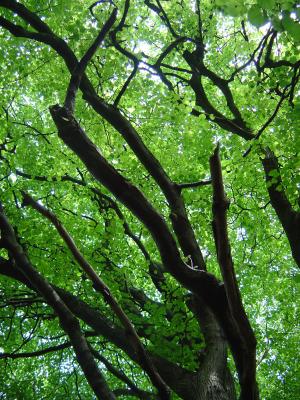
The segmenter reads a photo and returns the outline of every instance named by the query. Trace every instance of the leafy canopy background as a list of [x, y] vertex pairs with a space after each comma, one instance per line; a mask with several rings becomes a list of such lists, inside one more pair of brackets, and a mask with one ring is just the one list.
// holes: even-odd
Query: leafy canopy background
[[[64, 288], [100, 310], [107, 319], [114, 319], [106, 305], [92, 289], [53, 227], [34, 210], [22, 207], [20, 191], [24, 191], [39, 199], [59, 217], [85, 256], [99, 272], [138, 329], [144, 332], [146, 346], [192, 371], [198, 365], [194, 354], [203, 347], [197, 325], [184, 301], [185, 292], [171, 276], [165, 275], [172, 297], [165, 299], [155, 288], [148, 271], [148, 262], [132, 239], [124, 234], [123, 222], [114, 210], [99, 202], [91, 189], [97, 186], [82, 163], [59, 139], [48, 110], [49, 105], [63, 102], [69, 79], [69, 73], [61, 58], [47, 46], [33, 41], [14, 37], [2, 28], [0, 32], [1, 96], [0, 132], [1, 138], [1, 200], [33, 265], [54, 284]], [[230, 203], [228, 226], [237, 276], [245, 307], [258, 340], [258, 379], [262, 399], [294, 399], [299, 391], [299, 364], [296, 359], [299, 347], [297, 296], [300, 282], [285, 234], [270, 204], [260, 160], [260, 146], [270, 145], [280, 161], [283, 188], [294, 208], [299, 211], [299, 148], [300, 110], [299, 87], [294, 91], [293, 106], [287, 101], [282, 104], [274, 120], [255, 143], [247, 157], [242, 156], [250, 146], [244, 139], [223, 130], [203, 113], [197, 118], [190, 112], [195, 107], [192, 89], [174, 75], [166, 75], [175, 88], [169, 91], [158, 73], [150, 67], [171, 40], [170, 33], [155, 14], [150, 12], [143, 1], [136, 1], [118, 38], [140, 61], [138, 72], [122, 96], [119, 106], [124, 114], [138, 130], [144, 142], [159, 160], [174, 182], [191, 182], [209, 179], [208, 161], [216, 144], [220, 140], [225, 187]], [[205, 62], [214, 72], [226, 78], [249, 58], [271, 25], [279, 32], [275, 57], [295, 63], [299, 54], [299, 8], [291, 1], [217, 2], [202, 1], [203, 33], [206, 44]], [[38, 358], [1, 360], [0, 393], [8, 399], [19, 398], [26, 399], [73, 396], [77, 381], [83, 398], [92, 395], [74, 361], [73, 353], [69, 349], [43, 357], [43, 363]], [[59, 344], [63, 341], [57, 320], [49, 307], [39, 301], [30, 302], [32, 294], [18, 283], [1, 276], [0, 344], [2, 352], [28, 351]], [[102, 119], [77, 95], [76, 114], [81, 124], [109, 162], [140, 188], [162, 214], [168, 216], [169, 211], [164, 196], [120, 135]], [[98, 21], [92, 17], [85, 1], [26, 1], [26, 6], [38, 13], [57, 34], [63, 37], [79, 58], [83, 55], [109, 13], [109, 3], [101, 4], [93, 10]], [[238, 74], [230, 86], [237, 105], [251, 129], [256, 132], [273, 112], [278, 102], [276, 95], [269, 90], [274, 87], [282, 88], [292, 80], [293, 70], [284, 66], [258, 74], [252, 64]], [[115, 99], [132, 70], [132, 61], [117, 51], [108, 40], [99, 49], [87, 69], [88, 75], [101, 97], [110, 102]], [[182, 191], [190, 219], [203, 250], [209, 270], [220, 277], [211, 227], [211, 186], [204, 186]], [[181, 35], [193, 35], [197, 28], [197, 20], [192, 1], [163, 3], [176, 31]], [[148, 381], [133, 364], [110, 343], [102, 339], [97, 344], [106, 358], [117, 365], [143, 388], [147, 389]], [[148, 232], [124, 207], [119, 206], [131, 229], [142, 241], [152, 259], [159, 260], [159, 254]], [[232, 117], [223, 94], [208, 78], [203, 78], [205, 89], [211, 103], [228, 118]], [[132, 299], [126, 290], [128, 286], [141, 288], [150, 300], [139, 314], [135, 312]], [[191, 45], [184, 43], [168, 54], [164, 62], [187, 70], [181, 54]], [[1, 9], [4, 16], [30, 30], [16, 15]], [[113, 387], [116, 380], [113, 375], [107, 374], [108, 381]], [[241, 28], [242, 19], [248, 36], [246, 41]], [[173, 318], [166, 323], [165, 314], [173, 312]], [[70, 181], [66, 177], [76, 178], [81, 184]], [[110, 195], [106, 188], [100, 187], [103, 194]], [[182, 70], [181, 75], [187, 79], [188, 74]], [[1, 249], [1, 256], [6, 257], [6, 251]], [[121, 10], [123, 1], [116, 3]]]

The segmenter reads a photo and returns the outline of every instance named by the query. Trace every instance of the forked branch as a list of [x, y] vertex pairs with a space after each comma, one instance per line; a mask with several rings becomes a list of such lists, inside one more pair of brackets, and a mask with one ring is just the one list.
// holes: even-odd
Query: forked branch
[[85, 338], [81, 331], [79, 323], [77, 319], [65, 304], [53, 287], [49, 283], [32, 265], [17, 240], [14, 230], [3, 211], [2, 206], [0, 207], [0, 219], [1, 241], [2, 247], [7, 249], [14, 261], [18, 269], [29, 281], [36, 291], [43, 296], [46, 301], [58, 315], [61, 327], [66, 332], [69, 337], [75, 352], [78, 362], [97, 398], [103, 400], [114, 400], [115, 396], [110, 390], [103, 376], [96, 363]]
[[256, 359], [255, 354], [256, 344], [256, 340], [247, 316], [244, 309], [234, 269], [227, 229], [227, 210], [229, 206], [229, 202], [225, 194], [222, 175], [221, 164], [219, 154], [219, 144], [210, 159], [210, 167], [213, 191], [213, 230], [218, 260], [224, 283], [225, 291], [229, 306], [230, 311], [234, 321], [238, 335], [241, 341], [243, 354], [240, 360], [238, 360], [239, 366], [239, 376], [241, 388], [241, 399], [256, 399], [258, 394], [255, 376], [256, 370]]
[[[93, 108], [98, 114], [109, 122], [123, 137], [142, 164], [148, 171], [159, 186], [168, 200], [171, 210], [173, 228], [185, 256], [191, 256], [194, 265], [198, 266], [205, 271], [205, 263], [187, 214], [183, 200], [175, 185], [170, 179], [168, 175], [159, 162], [143, 142], [140, 136], [133, 126], [116, 107], [110, 105], [98, 96], [87, 76], [83, 73], [79, 86], [83, 93], [83, 97]], [[16, 25], [4, 18], [0, 17], [0, 25], [9, 31], [15, 36], [29, 38], [47, 44], [55, 50], [64, 60], [71, 74], [78, 67], [78, 61], [75, 55], [66, 42], [54, 34], [50, 29], [44, 27], [44, 22], [40, 20], [40, 32], [35, 32], [29, 31], [18, 25]], [[26, 13], [20, 13], [19, 9], [16, 2], [12, 2], [10, 9], [17, 14], [38, 31], [39, 25], [35, 22], [33, 26], [32, 20], [38, 19], [38, 16], [30, 11], [26, 7]], [[124, 9], [124, 13], [121, 22], [126, 20], [127, 9]], [[3, 6], [8, 8], [6, 2]], [[125, 7], [129, 6], [128, 0]]]
[[113, 295], [108, 287], [80, 252], [71, 236], [64, 227], [55, 214], [39, 203], [26, 193], [23, 193], [23, 204], [31, 206], [50, 221], [55, 227], [81, 268], [86, 274], [93, 284], [94, 289], [101, 293], [104, 299], [116, 315], [126, 331], [130, 341], [136, 352], [139, 359], [139, 363], [148, 375], [152, 383], [157, 389], [162, 400], [168, 400], [170, 395], [168, 388], [156, 370], [145, 350], [136, 331], [131, 322]]
[[74, 110], [76, 94], [80, 85], [81, 80], [87, 66], [89, 62], [93, 56], [108, 32], [113, 25], [116, 19], [117, 13], [117, 8], [114, 8], [110, 16], [92, 44], [79, 62], [71, 76], [64, 104], [65, 108], [69, 110], [73, 114]]

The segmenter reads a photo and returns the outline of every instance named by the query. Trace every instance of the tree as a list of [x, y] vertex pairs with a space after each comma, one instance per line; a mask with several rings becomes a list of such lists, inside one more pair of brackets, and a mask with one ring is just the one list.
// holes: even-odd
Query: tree
[[240, 2], [202, 1], [97, 1], [87, 6], [85, 2], [0, 0], [1, 51], [1, 208], [0, 212], [1, 246], [0, 270], [1, 276], [1, 399], [77, 398], [206, 399], [293, 399], [298, 393], [296, 352], [297, 348], [296, 322], [298, 310], [295, 298], [299, 276], [296, 268], [300, 266], [299, 157], [300, 62], [297, 58], [297, 45], [300, 41], [299, 6], [291, 1]]

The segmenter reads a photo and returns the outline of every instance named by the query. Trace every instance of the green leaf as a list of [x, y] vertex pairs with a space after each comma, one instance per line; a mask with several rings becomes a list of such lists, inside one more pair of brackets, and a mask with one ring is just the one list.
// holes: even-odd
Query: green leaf
[[277, 17], [273, 17], [271, 20], [271, 22], [273, 26], [277, 32], [280, 32], [284, 30], [282, 23], [282, 20]]
[[276, 1], [277, 0], [257, 0], [257, 2], [258, 6], [259, 6], [263, 9], [267, 10], [271, 10], [275, 7]]
[[[109, 296], [95, 291], [89, 277], [99, 275], [136, 329], [146, 351], [159, 361], [158, 367], [171, 365], [172, 375], [168, 380], [174, 399], [195, 397], [194, 388], [189, 383], [202, 374], [211, 348], [218, 345], [223, 323], [219, 313], [231, 314], [227, 303], [222, 301], [221, 252], [230, 255], [227, 232], [234, 264], [233, 278], [237, 280], [244, 308], [257, 340], [257, 379], [261, 399], [289, 400], [299, 398], [298, 366], [294, 358], [298, 351], [299, 305], [296, 300], [299, 281], [288, 235], [284, 231], [281, 216], [289, 213], [289, 206], [279, 214], [273, 207], [281, 193], [269, 189], [283, 190], [294, 214], [299, 211], [300, 94], [297, 86], [289, 92], [297, 77], [290, 65], [299, 59], [299, 52], [293, 40], [297, 35], [295, 0], [200, 1], [205, 52], [199, 45], [199, 22], [192, 1], [133, 1], [117, 0], [118, 16], [116, 41], [109, 31], [86, 68], [76, 99], [74, 115], [79, 125], [60, 120], [59, 134], [49, 111], [49, 104], [63, 104], [71, 77], [76, 78], [76, 60], [82, 59], [103, 28], [114, 6], [112, 1], [21, 0], [1, 2], [0, 35], [0, 163], [1, 203], [24, 251], [20, 256], [13, 256], [18, 247], [4, 237], [10, 232], [0, 215], [1, 246], [0, 258], [0, 352], [9, 353], [13, 358], [0, 357], [0, 397], [7, 400], [72, 399], [91, 399], [97, 397], [76, 360], [82, 360], [70, 345], [78, 343], [86, 358], [90, 352], [76, 329], [75, 316], [90, 346], [150, 396], [155, 390], [135, 352], [135, 335], [131, 335], [122, 312], [109, 305]], [[210, 386], [214, 398], [226, 397], [222, 385], [233, 393], [237, 368], [231, 353], [226, 361], [222, 351], [215, 360], [227, 370], [216, 391]], [[55, 226], [36, 210], [21, 204], [21, 191], [28, 193], [55, 214], [62, 223]], [[116, 374], [111, 374], [93, 353], [112, 393], [125, 386]], [[259, 30], [268, 18], [278, 32], [269, 57], [275, 62], [265, 63], [270, 41], [265, 42], [268, 25]], [[226, 196], [230, 203], [226, 218], [220, 220], [218, 196], [223, 197], [221, 171]], [[222, 170], [210, 159], [218, 141]], [[27, 276], [30, 264], [40, 273], [39, 278]], [[217, 247], [211, 222], [214, 218], [220, 241]], [[200, 271], [197, 265], [201, 260], [201, 248], [207, 272]], [[69, 234], [68, 246], [62, 237], [62, 224]], [[117, 29], [127, 5], [126, 19], [121, 30]], [[210, 340], [205, 344], [203, 334], [212, 327]], [[277, 103], [283, 93], [290, 96], [283, 103]], [[187, 64], [185, 49], [194, 55]], [[255, 135], [269, 122], [259, 139]], [[36, 286], [45, 278], [50, 285]], [[124, 399], [132, 396], [124, 391]]]
[[300, 41], [300, 24], [296, 21], [294, 21], [289, 15], [285, 15], [282, 20], [282, 24], [286, 31], [292, 36], [295, 41]]
[[293, 279], [296, 284], [300, 284], [300, 274], [298, 274], [294, 276]]
[[242, 2], [238, 2], [233, 1], [226, 3], [226, 13], [234, 17], [237, 17], [243, 15], [245, 11], [245, 7], [243, 3]]
[[221, 1], [223, 0], [216, 0], [216, 5], [222, 9], [225, 14], [235, 17], [242, 16], [246, 11], [246, 7], [244, 3], [237, 0]]
[[269, 174], [271, 177], [278, 177], [279, 175], [279, 171], [276, 169], [274, 169], [270, 171]]
[[259, 27], [263, 25], [267, 22], [267, 18], [263, 10], [263, 9], [256, 5], [253, 5], [248, 12], [248, 18], [250, 23], [258, 28]]

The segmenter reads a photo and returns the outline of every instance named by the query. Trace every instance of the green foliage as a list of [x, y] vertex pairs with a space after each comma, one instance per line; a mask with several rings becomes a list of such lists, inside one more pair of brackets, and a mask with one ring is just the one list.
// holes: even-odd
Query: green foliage
[[251, 7], [248, 12], [248, 18], [250, 23], [256, 27], [259, 27], [263, 25], [267, 22], [267, 17], [265, 13], [264, 14], [264, 10], [257, 5], [255, 5]]
[[[172, 67], [165, 75], [173, 86], [173, 91], [168, 90], [157, 71], [149, 67], [174, 39], [160, 17], [138, 0], [130, 9], [125, 29], [118, 33], [118, 41], [139, 58], [139, 70], [121, 98], [119, 108], [138, 131], [142, 139], [175, 183], [195, 182], [209, 179], [209, 159], [216, 144], [220, 142], [225, 189], [230, 202], [228, 227], [237, 278], [247, 313], [258, 340], [258, 379], [262, 400], [295, 400], [299, 391], [298, 333], [296, 326], [299, 319], [299, 276], [283, 229], [270, 203], [268, 188], [280, 181], [277, 190], [285, 193], [295, 211], [299, 211], [299, 156], [300, 110], [299, 77], [290, 65], [296, 62], [299, 54], [295, 45], [300, 42], [299, 8], [291, 1], [262, 0], [241, 2], [203, 1], [202, 19], [204, 40], [206, 44], [205, 62], [212, 71], [228, 80], [233, 72], [237, 76], [229, 84], [237, 107], [255, 135], [273, 113], [284, 90], [294, 80], [294, 93], [283, 102], [275, 118], [266, 128], [258, 140], [247, 141], [219, 127], [213, 113], [207, 114], [195, 101], [195, 96], [188, 83], [191, 75], [181, 54], [192, 47], [192, 40], [182, 43], [163, 60]], [[104, 200], [106, 196], [114, 197], [93, 179], [82, 162], [60, 141], [48, 110], [49, 106], [63, 102], [70, 75], [61, 58], [46, 45], [14, 36], [0, 27], [1, 110], [0, 115], [1, 201], [10, 220], [17, 229], [18, 236], [32, 263], [51, 283], [65, 289], [96, 309], [112, 324], [120, 325], [104, 300], [95, 292], [52, 225], [33, 209], [22, 206], [22, 191], [27, 192], [54, 212], [72, 236], [79, 249], [109, 287], [128, 315], [149, 351], [194, 372], [199, 368], [204, 341], [196, 319], [187, 305], [188, 292], [166, 272], [162, 290], [158, 291], [149, 271], [149, 263], [133, 238], [126, 233], [125, 221], [153, 260], [161, 261], [155, 242], [145, 227], [122, 204], [118, 205], [122, 217]], [[0, 399], [82, 398], [92, 399], [93, 395], [76, 363], [74, 353], [69, 348], [38, 358], [0, 360]], [[0, 275], [0, 353], [29, 352], [60, 345], [67, 341], [52, 310], [39, 297], [32, 299], [32, 292], [20, 283]], [[123, 138], [114, 128], [96, 114], [78, 94], [75, 115], [108, 162], [139, 188], [169, 224], [170, 211], [164, 195]], [[86, 1], [28, 1], [23, 3], [42, 17], [57, 35], [65, 39], [78, 58], [84, 54], [109, 14], [109, 3], [94, 8], [96, 19], [90, 14]], [[116, 50], [108, 37], [98, 50], [86, 72], [100, 97], [111, 105], [133, 69], [132, 61]], [[212, 186], [200, 186], [182, 190], [188, 214], [206, 260], [208, 270], [221, 279], [212, 230]], [[150, 390], [149, 380], [127, 355], [103, 337], [91, 337], [91, 344], [142, 389]], [[199, 37], [198, 22], [191, 2], [162, 2], [174, 29], [181, 36]], [[238, 71], [254, 52], [267, 30], [266, 24], [270, 24], [278, 33], [272, 58], [274, 62], [284, 59], [289, 65], [260, 68], [252, 63]], [[234, 118], [224, 94], [209, 78], [203, 76], [202, 81], [209, 101], [226, 119]], [[280, 170], [272, 170], [266, 185], [261, 159], [263, 146], [270, 146], [279, 158]], [[19, 17], [1, 8], [1, 15], [25, 27]], [[131, 288], [140, 289], [146, 297], [144, 304], [129, 293]], [[103, 367], [109, 386], [118, 387], [119, 381]], [[82, 322], [83, 331], [90, 332], [91, 328]], [[118, 0], [117, 5], [121, 11], [125, 2]], [[95, 189], [102, 192], [101, 202], [95, 193]], [[7, 252], [1, 248], [1, 257], [7, 259]], [[266, 59], [266, 48], [262, 48], [262, 60]], [[243, 20], [247, 39], [241, 28]], [[201, 113], [197, 119], [192, 110]]]
[[257, 28], [259, 28], [269, 23], [279, 32], [286, 32], [290, 40], [296, 41], [297, 45], [300, 41], [300, 31], [299, 10], [299, 6], [292, 1], [286, 0], [277, 1], [273, 0], [261, 0], [242, 2], [234, 0], [226, 2], [220, 0], [216, 0], [216, 4], [220, 9], [223, 12], [227, 15], [237, 18], [246, 18], [251, 24]]

